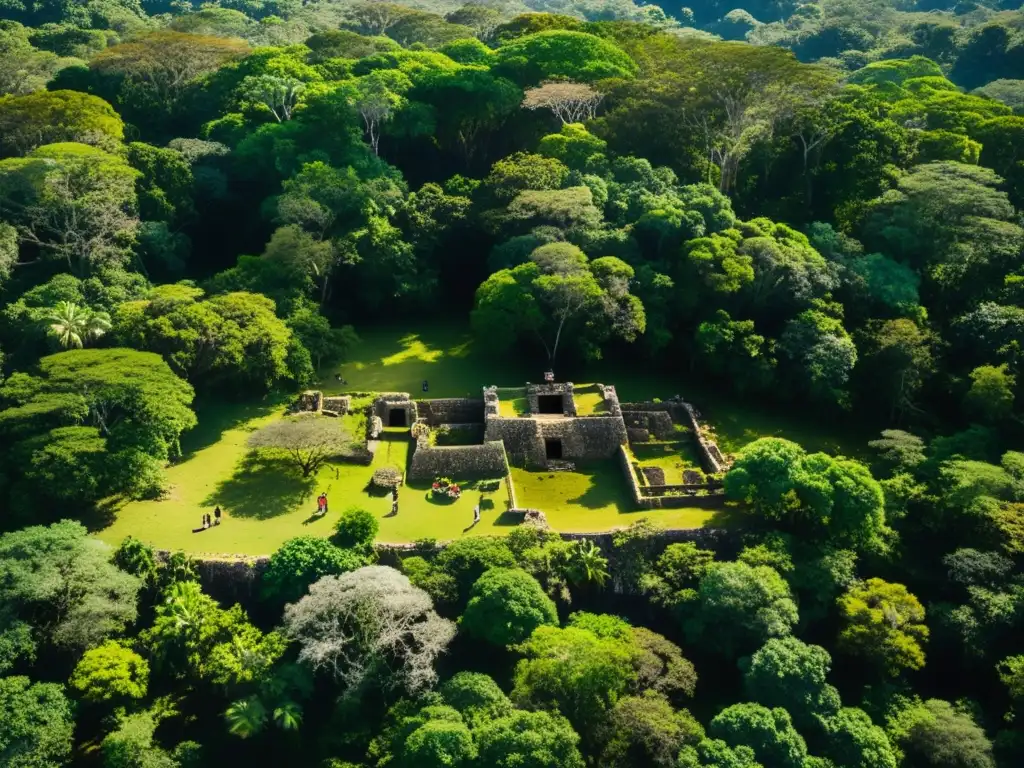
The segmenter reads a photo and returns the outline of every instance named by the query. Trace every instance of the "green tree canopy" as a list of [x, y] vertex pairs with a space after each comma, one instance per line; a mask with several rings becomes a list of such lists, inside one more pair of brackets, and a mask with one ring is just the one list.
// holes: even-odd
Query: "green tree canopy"
[[303, 596], [309, 585], [326, 575], [337, 575], [355, 570], [367, 564], [366, 559], [353, 551], [341, 548], [322, 538], [313, 536], [302, 536], [288, 540], [271, 556], [266, 570], [263, 574], [261, 586], [263, 594], [279, 602], [294, 602]]
[[866, 661], [893, 675], [899, 675], [904, 669], [917, 670], [925, 665], [924, 645], [929, 635], [928, 627], [924, 624], [925, 610], [916, 597], [908, 591], [904, 585], [889, 583], [877, 578], [873, 578], [853, 587], [839, 599], [840, 613], [845, 624], [839, 638], [839, 646], [847, 652], [864, 657]]
[[484, 573], [473, 586], [466, 609], [460, 621], [461, 625], [469, 634], [499, 646], [513, 645], [525, 640], [541, 625], [558, 626], [558, 617], [554, 602], [545, 594], [537, 580], [524, 571], [516, 569], [491, 569]]
[[768, 639], [788, 635], [798, 620], [797, 610], [788, 586], [775, 569], [763, 565], [753, 567], [741, 562], [711, 564], [701, 580], [696, 592], [697, 610], [683, 623], [688, 636], [703, 643], [706, 647], [727, 653], [755, 648]]
[[140, 580], [120, 570], [110, 562], [111, 551], [107, 545], [91, 537], [81, 524], [70, 520], [47, 526], [32, 526], [0, 536], [0, 597], [11, 613], [30, 624], [40, 640], [72, 651], [82, 651], [98, 645], [109, 636], [119, 632], [137, 617], [136, 597], [141, 585]]
[[149, 679], [149, 665], [141, 656], [117, 641], [107, 641], [101, 645], [85, 652], [72, 674], [68, 684], [88, 701], [105, 703], [145, 698]]
[[0, 761], [12, 768], [57, 768], [67, 763], [71, 756], [74, 719], [71, 702], [67, 700], [62, 685], [51, 683], [32, 683], [27, 677], [0, 677]]
[[627, 53], [610, 41], [582, 32], [563, 30], [548, 30], [521, 37], [498, 48], [496, 55], [498, 70], [507, 73], [522, 85], [535, 85], [544, 80], [559, 78], [583, 82], [592, 82], [608, 78], [630, 78], [638, 71], [637, 66]]

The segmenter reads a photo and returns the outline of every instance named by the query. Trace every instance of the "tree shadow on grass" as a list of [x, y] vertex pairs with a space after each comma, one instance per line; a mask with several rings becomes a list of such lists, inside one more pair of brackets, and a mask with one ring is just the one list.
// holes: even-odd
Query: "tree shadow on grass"
[[582, 506], [589, 509], [602, 509], [615, 504], [622, 510], [631, 510], [634, 504], [628, 495], [625, 480], [622, 475], [622, 470], [614, 463], [606, 463], [599, 465], [592, 465], [581, 472], [589, 477], [590, 483], [586, 490], [576, 498], [568, 499], [568, 503]]
[[269, 519], [289, 512], [310, 496], [316, 481], [315, 477], [303, 477], [292, 463], [282, 458], [262, 456], [258, 454], [249, 454], [238, 466], [233, 476], [218, 484], [217, 488], [203, 501], [204, 506], [221, 506], [233, 516], [258, 519]]
[[197, 452], [218, 442], [222, 437], [223, 433], [255, 418], [267, 415], [284, 407], [288, 400], [279, 396], [270, 396], [260, 399], [241, 403], [212, 399], [199, 402], [195, 405], [198, 421], [198, 425], [181, 437], [182, 460], [186, 460]]
[[512, 527], [517, 526], [523, 522], [523, 515], [511, 513], [507, 511], [501, 513], [494, 522], [493, 525], [499, 527]]
[[95, 533], [108, 527], [116, 521], [118, 511], [130, 500], [120, 496], [114, 496], [99, 501], [91, 508], [85, 510], [78, 516], [80, 521], [91, 533]]

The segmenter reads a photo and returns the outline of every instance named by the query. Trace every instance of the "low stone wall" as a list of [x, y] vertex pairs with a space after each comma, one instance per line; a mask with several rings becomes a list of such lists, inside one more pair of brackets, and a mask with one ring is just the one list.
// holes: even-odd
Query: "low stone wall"
[[[640, 488], [643, 496], [652, 497], [681, 494], [693, 497], [703, 492], [708, 493], [722, 493], [724, 487], [722, 481], [709, 481], [698, 483], [670, 484], [660, 484], [653, 482]], [[651, 469], [648, 467], [643, 470]]]
[[494, 441], [472, 446], [430, 446], [427, 437], [421, 437], [417, 441], [409, 466], [408, 477], [414, 480], [428, 480], [440, 475], [462, 480], [478, 477], [498, 478], [508, 475], [508, 463], [502, 443]]
[[419, 417], [425, 419], [431, 427], [443, 424], [458, 424], [483, 423], [485, 413], [483, 398], [449, 398], [447, 399], [416, 400]]
[[[259, 582], [269, 563], [269, 556], [255, 557], [244, 557], [227, 553], [220, 555], [197, 556], [193, 558], [203, 591], [225, 606], [236, 603], [248, 604], [259, 596]], [[165, 561], [172, 554], [166, 550], [158, 550], [154, 553], [158, 561]]]
[[[619, 448], [619, 463], [631, 492], [635, 505], [642, 509], [693, 507], [712, 509], [724, 508], [726, 498], [720, 490], [723, 485], [719, 482], [711, 481], [706, 483], [690, 485], [646, 485], [633, 463], [625, 445]], [[681, 495], [665, 495], [670, 493], [678, 493]], [[697, 495], [704, 491], [707, 495]]]
[[695, 435], [705, 471], [711, 474], [717, 474], [727, 470], [729, 466], [717, 445], [704, 437], [693, 406], [688, 403], [682, 403], [683, 409], [686, 415], [686, 422]]

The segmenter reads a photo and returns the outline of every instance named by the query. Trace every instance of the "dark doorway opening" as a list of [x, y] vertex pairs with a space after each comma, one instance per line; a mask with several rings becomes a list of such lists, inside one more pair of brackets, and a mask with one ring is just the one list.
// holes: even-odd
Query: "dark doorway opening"
[[546, 458], [550, 460], [553, 459], [561, 459], [563, 455], [562, 439], [545, 439], [545, 444]]
[[393, 408], [389, 410], [389, 419], [388, 426], [393, 427], [404, 427], [408, 426], [407, 423], [406, 410], [399, 408]]
[[538, 395], [538, 411], [542, 414], [563, 414], [563, 400], [562, 395]]

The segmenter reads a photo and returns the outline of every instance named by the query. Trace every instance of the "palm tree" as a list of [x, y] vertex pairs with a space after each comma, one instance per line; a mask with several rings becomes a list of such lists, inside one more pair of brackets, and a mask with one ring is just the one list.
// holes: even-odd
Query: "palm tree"
[[265, 707], [256, 695], [233, 702], [225, 713], [229, 732], [241, 738], [248, 738], [260, 732], [266, 723], [267, 715]]
[[100, 338], [111, 326], [111, 320], [106, 312], [95, 312], [86, 306], [80, 306], [74, 302], [60, 301], [43, 318], [48, 325], [50, 334], [56, 337], [62, 348], [82, 348], [87, 342]]
[[276, 725], [281, 729], [287, 731], [295, 731], [300, 727], [302, 720], [302, 707], [298, 704], [292, 701], [283, 701], [281, 705], [274, 709], [273, 718]]
[[569, 555], [568, 560], [567, 575], [570, 581], [579, 585], [594, 583], [599, 586], [603, 586], [609, 575], [607, 568], [608, 561], [601, 553], [601, 549], [589, 540], [577, 541]]

